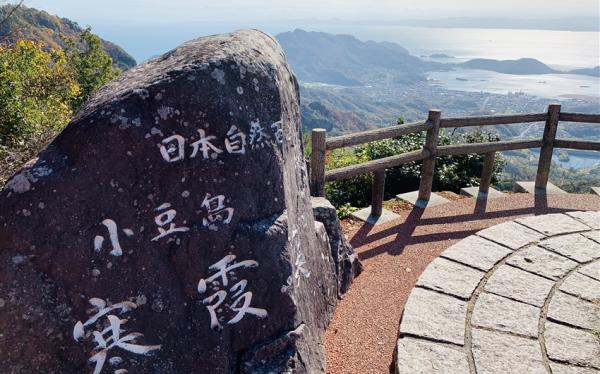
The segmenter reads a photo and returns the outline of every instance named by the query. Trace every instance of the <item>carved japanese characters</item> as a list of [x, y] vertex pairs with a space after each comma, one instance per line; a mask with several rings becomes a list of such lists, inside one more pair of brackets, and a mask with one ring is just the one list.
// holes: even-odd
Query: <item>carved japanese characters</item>
[[[93, 313], [85, 322], [78, 321], [75, 325], [73, 331], [73, 339], [78, 342], [85, 339], [93, 339], [95, 346], [89, 361], [94, 364], [94, 369], [93, 374], [98, 374], [102, 373], [107, 358], [111, 367], [118, 367], [124, 360], [116, 354], [110, 358], [111, 351], [121, 349], [139, 355], [148, 355], [155, 351], [160, 349], [162, 345], [143, 345], [137, 344], [137, 340], [144, 336], [139, 332], [129, 333], [126, 332], [124, 325], [128, 320], [123, 315], [138, 307], [135, 303], [127, 301], [121, 302], [109, 306], [103, 299], [93, 298], [88, 301], [93, 307], [90, 312]], [[113, 370], [115, 374], [123, 374], [129, 372], [125, 369], [117, 369]], [[101, 327], [96, 330], [86, 332], [86, 329], [92, 330], [97, 322]], [[105, 323], [101, 323], [103, 318], [106, 318]]]
[[[324, 226], [315, 224], [308, 191], [307, 172], [303, 156], [297, 84], [276, 41], [262, 32], [249, 30], [194, 40], [166, 54], [127, 71], [96, 94], [76, 116], [72, 123], [32, 162], [8, 181], [0, 196], [0, 372], [95, 373], [193, 373], [282, 372], [312, 373], [325, 371], [321, 339], [339, 295], [338, 278], [352, 279], [353, 275], [339, 273]], [[287, 350], [279, 347], [282, 337], [293, 340]]]
[[241, 279], [229, 288], [229, 273], [237, 269], [254, 268], [258, 267], [258, 261], [250, 260], [235, 262], [236, 255], [228, 255], [208, 268], [216, 273], [206, 279], [200, 279], [197, 288], [200, 295], [206, 294], [208, 285], [214, 293], [203, 299], [203, 303], [209, 312], [211, 320], [211, 328], [218, 330], [222, 329], [223, 317], [217, 315], [217, 311], [221, 310], [225, 305], [221, 306], [229, 296], [233, 301], [225, 306], [236, 314], [225, 323], [231, 325], [237, 323], [247, 314], [253, 315], [259, 318], [265, 318], [269, 314], [266, 310], [259, 308], [251, 307], [253, 293], [245, 290], [249, 282], [245, 279]]

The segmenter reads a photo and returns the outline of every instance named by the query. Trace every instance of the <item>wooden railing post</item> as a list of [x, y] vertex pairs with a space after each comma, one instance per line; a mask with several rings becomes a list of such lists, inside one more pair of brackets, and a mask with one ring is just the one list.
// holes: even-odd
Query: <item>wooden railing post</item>
[[372, 187], [371, 212], [371, 215], [377, 217], [381, 216], [383, 208], [384, 193], [385, 183], [385, 169], [374, 171], [374, 175]]
[[326, 140], [326, 130], [321, 128], [316, 128], [312, 130], [312, 143], [310, 182], [311, 196], [324, 197], [325, 171]]
[[493, 173], [494, 167], [495, 156], [495, 152], [489, 152], [485, 153], [483, 166], [480, 181], [478, 196], [478, 198], [484, 199], [487, 198], [488, 193]]
[[561, 106], [560, 104], [551, 104], [548, 108], [548, 115], [545, 126], [542, 141], [535, 183], [535, 189], [541, 192], [545, 191], [549, 177], [549, 173], [550, 169], [553, 151], [559, 118]]
[[430, 152], [430, 156], [426, 159], [423, 160], [421, 171], [421, 176], [418, 199], [416, 206], [421, 207], [425, 207], [431, 195], [437, 149], [440, 124], [441, 112], [440, 110], [430, 110], [428, 116], [427, 122], [433, 126], [427, 132], [424, 148]]

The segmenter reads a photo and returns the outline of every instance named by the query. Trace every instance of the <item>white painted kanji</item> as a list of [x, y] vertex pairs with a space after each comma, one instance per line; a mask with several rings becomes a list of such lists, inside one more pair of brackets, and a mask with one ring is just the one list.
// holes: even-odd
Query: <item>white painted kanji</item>
[[[173, 222], [176, 216], [176, 209], [170, 209], [172, 204], [168, 203], [164, 203], [154, 210], [159, 212], [164, 211], [153, 218], [158, 228], [159, 235], [153, 237], [151, 241], [156, 241], [164, 237], [177, 232], [186, 232], [190, 230], [189, 228], [184, 226], [180, 227], [176, 227], [176, 224]], [[165, 229], [165, 225], [169, 225], [167, 229]]]
[[[247, 134], [235, 125], [231, 125], [224, 138], [218, 138], [214, 135], [208, 135], [205, 129], [197, 129], [199, 139], [188, 145], [191, 147], [191, 153], [187, 156], [186, 138], [179, 134], [175, 134], [163, 139], [158, 145], [162, 156], [164, 160], [170, 163], [184, 160], [186, 157], [193, 158], [197, 157], [206, 160], [215, 160], [225, 151], [230, 154], [246, 155], [246, 145], [249, 145], [252, 149], [259, 148], [264, 148], [273, 137], [277, 143], [283, 143], [284, 136], [281, 120], [273, 123], [270, 126], [273, 134], [269, 135], [268, 126], [262, 127], [259, 118], [250, 122], [250, 128]], [[163, 135], [161, 131], [157, 129], [151, 134]], [[224, 143], [224, 150], [221, 148]]]
[[223, 224], [229, 224], [233, 217], [234, 209], [230, 207], [226, 207], [224, 204], [225, 200], [225, 196], [223, 195], [211, 196], [210, 194], [206, 194], [201, 206], [203, 208], [207, 210], [207, 216], [203, 218], [203, 225], [212, 229], [216, 229], [216, 224], [220, 223]]
[[215, 135], [206, 136], [205, 130], [201, 129], [197, 129], [200, 136], [200, 139], [194, 142], [190, 146], [193, 148], [190, 158], [195, 158], [199, 150], [201, 152], [204, 159], [216, 159], [220, 153], [224, 152], [211, 143], [212, 140], [216, 139]]
[[306, 262], [306, 261], [305, 257], [303, 253], [299, 253], [297, 256], [295, 263], [295, 267], [296, 267], [294, 276], [297, 281], [297, 285], [299, 285], [300, 280], [301, 276], [305, 278], [309, 278], [311, 274], [312, 273], [305, 268]]
[[[215, 291], [213, 294], [203, 299], [203, 304], [206, 305], [211, 321], [211, 328], [215, 330], [221, 330], [223, 327], [221, 323], [222, 318], [218, 314], [222, 306], [228, 295], [227, 290], [229, 283], [228, 274], [234, 270], [239, 268], [244, 269], [251, 268], [255, 268], [259, 266], [258, 262], [253, 260], [247, 260], [235, 263], [236, 255], [228, 255], [208, 268], [216, 273], [205, 279], [200, 279], [197, 288], [198, 292], [202, 295], [207, 292], [207, 286], [211, 285]], [[253, 293], [245, 290], [248, 284], [247, 280], [243, 279], [233, 285], [229, 290], [233, 302], [227, 306], [229, 310], [235, 313], [227, 322], [229, 326], [237, 323], [243, 319], [245, 315], [253, 315], [259, 318], [265, 318], [268, 314], [265, 309], [257, 308], [251, 306]]]
[[[103, 299], [93, 298], [88, 301], [93, 306], [89, 312], [94, 314], [89, 319], [84, 322], [78, 321], [75, 325], [73, 331], [73, 337], [75, 341], [80, 342], [86, 339], [92, 339], [96, 345], [88, 362], [95, 364], [93, 374], [100, 374], [107, 360], [112, 367], [117, 366], [123, 362], [122, 358], [118, 356], [108, 357], [110, 351], [117, 348], [133, 353], [141, 355], [148, 355], [161, 348], [161, 345], [138, 345], [136, 341], [144, 335], [136, 332], [126, 334], [123, 325], [129, 320], [118, 317], [137, 308], [135, 303], [128, 301], [117, 303], [109, 306]], [[86, 332], [86, 328], [96, 324], [102, 319], [104, 323], [100, 329]], [[114, 369], [113, 374], [122, 374], [127, 373], [127, 369]], [[112, 312], [117, 312], [114, 314], [108, 314]]]
[[261, 125], [258, 119], [254, 121], [251, 121], [250, 126], [249, 139], [249, 143], [252, 148], [264, 147], [266, 143], [271, 137], [266, 133], [264, 128]]
[[184, 137], [180, 135], [173, 135], [169, 137], [164, 139], [163, 139], [160, 145], [160, 152], [164, 160], [168, 162], [174, 162], [179, 161], [184, 159], [185, 157], [184, 149], [185, 141]]
[[235, 126], [235, 125], [231, 126], [226, 135], [225, 144], [226, 149], [228, 153], [235, 154], [245, 154], [246, 139], [246, 135], [242, 132]]
[[[111, 255], [116, 256], [120, 256], [123, 254], [123, 250], [119, 241], [117, 224], [114, 220], [110, 219], [106, 219], [101, 222], [105, 227], [108, 231], [112, 249], [110, 252]], [[94, 250], [99, 253], [102, 249], [104, 241], [105, 240], [103, 236], [97, 235], [94, 239]], [[127, 228], [122, 231], [128, 236], [133, 236], [133, 230]]]
[[282, 121], [281, 120], [271, 124], [271, 129], [272, 127], [275, 137], [276, 141], [281, 144], [282, 143], [283, 143], [284, 136], [283, 133]]

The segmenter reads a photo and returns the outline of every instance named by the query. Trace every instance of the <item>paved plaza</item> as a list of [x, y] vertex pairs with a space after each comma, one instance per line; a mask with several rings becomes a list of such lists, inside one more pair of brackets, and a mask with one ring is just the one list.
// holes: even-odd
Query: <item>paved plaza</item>
[[402, 317], [395, 359], [396, 370], [401, 374], [432, 373], [460, 374], [511, 373], [600, 374], [600, 216], [600, 212], [587, 211], [549, 214], [517, 219], [490, 227], [464, 239], [446, 250], [430, 264], [419, 278], [407, 301]]

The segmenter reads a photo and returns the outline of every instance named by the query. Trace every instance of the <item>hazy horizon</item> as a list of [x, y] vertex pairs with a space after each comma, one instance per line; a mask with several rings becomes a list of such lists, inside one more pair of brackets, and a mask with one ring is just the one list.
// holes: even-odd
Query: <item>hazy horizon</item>
[[[135, 0], [123, 1], [107, 0], [101, 3], [86, 1], [64, 0], [26, 0], [24, 4], [76, 22], [83, 26], [91, 26], [93, 31], [102, 37], [120, 45], [140, 62], [167, 51], [188, 40], [201, 36], [221, 33], [243, 28], [257, 28], [273, 34], [301, 28], [309, 30], [330, 32], [337, 27], [341, 33], [354, 35], [363, 40], [372, 38], [357, 31], [361, 26], [376, 30], [397, 23], [406, 26], [438, 27], [446, 22], [453, 28], [461, 28], [461, 21], [448, 23], [448, 20], [463, 18], [475, 21], [464, 23], [464, 28], [494, 27], [495, 23], [483, 20], [504, 19], [511, 21], [503, 29], [528, 29], [555, 29], [564, 30], [565, 22], [551, 22], [552, 19], [561, 19], [572, 17], [598, 17], [599, 7], [597, 0], [582, 0], [576, 5], [555, 1], [533, 0], [524, 5], [520, 0], [484, 2], [472, 0], [455, 0], [450, 7], [445, 0], [422, 0], [416, 5], [411, 1], [376, 0], [372, 1], [356, 0], [304, 1], [300, 3], [287, 1], [257, 0], [250, 3], [239, 0], [230, 0], [215, 4], [206, 1], [174, 0], [167, 2], [155, 0]], [[419, 53], [410, 43], [384, 34], [372, 37], [378, 41], [392, 41], [409, 48], [414, 53]], [[583, 25], [583, 30], [595, 23], [588, 18], [587, 22], [573, 22], [573, 30]], [[595, 32], [594, 36], [600, 45], [600, 32]], [[408, 23], [420, 19], [430, 21]], [[481, 20], [482, 25], [477, 25], [477, 20]], [[546, 63], [558, 63], [551, 61], [542, 61]], [[524, 55], [517, 57], [536, 57]], [[587, 64], [579, 67], [591, 67]]]
[[39, 8], [85, 23], [128, 22], [137, 23], [141, 20], [157, 23], [186, 22], [191, 21], [200, 22], [207, 21], [212, 23], [216, 20], [228, 23], [255, 21], [259, 23], [267, 21], [308, 19], [381, 20], [389, 21], [401, 19], [429, 19], [461, 17], [500, 17], [532, 19], [598, 15], [600, 8], [597, 0], [578, 0], [577, 4], [561, 1], [531, 0], [524, 2], [520, 0], [483, 1], [477, 0], [453, 0], [450, 5], [446, 0], [422, 0], [418, 2], [403, 0], [328, 0], [305, 0], [301, 2], [285, 0], [255, 0], [251, 2], [239, 0], [221, 1], [217, 4], [208, 1], [172, 0], [167, 2], [156, 0], [105, 0], [101, 2], [95, 2], [76, 0], [26, 0], [25, 5]]

